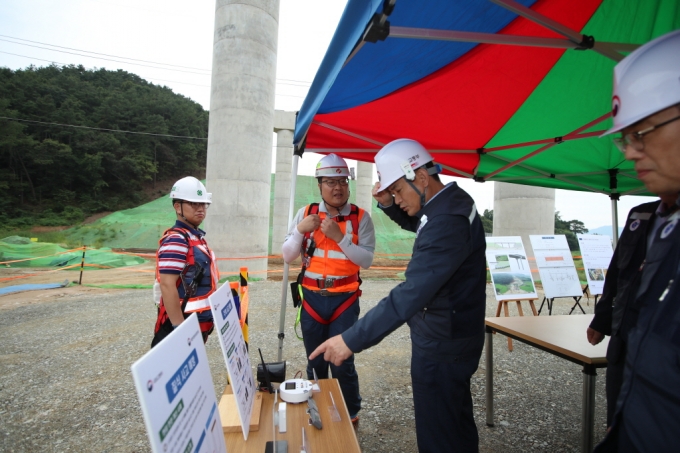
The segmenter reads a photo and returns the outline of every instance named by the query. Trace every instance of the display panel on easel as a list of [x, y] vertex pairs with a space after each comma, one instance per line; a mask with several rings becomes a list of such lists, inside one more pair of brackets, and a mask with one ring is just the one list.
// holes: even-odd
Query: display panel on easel
[[578, 241], [582, 256], [587, 281], [591, 295], [601, 295], [603, 291], [604, 281], [613, 253], [611, 240], [608, 236], [600, 235], [577, 234]]
[[520, 235], [511, 237], [486, 237], [486, 256], [494, 289], [495, 296], [498, 301], [507, 300], [537, 299], [535, 287], [526, 253]]
[[565, 235], [529, 235], [545, 296], [550, 299], [561, 297], [577, 297], [582, 296], [583, 292], [570, 250]]
[[214, 318], [215, 328], [223, 354], [239, 416], [244, 437], [247, 441], [256, 394], [256, 389], [249, 357], [231, 290], [230, 285], [224, 284], [208, 298]]
[[162, 341], [133, 364], [131, 369], [153, 453], [175, 453], [188, 451], [202, 453], [226, 452], [226, 446], [207, 356], [196, 314], [192, 314]]

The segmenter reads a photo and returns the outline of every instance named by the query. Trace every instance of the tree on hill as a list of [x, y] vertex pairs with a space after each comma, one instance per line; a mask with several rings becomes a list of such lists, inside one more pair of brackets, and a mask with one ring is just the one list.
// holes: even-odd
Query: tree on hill
[[555, 211], [555, 234], [565, 234], [570, 250], [573, 251], [579, 250], [578, 241], [576, 234], [584, 234], [589, 232], [582, 221], [576, 220], [572, 220], [566, 221], [561, 218], [559, 211]]
[[492, 234], [493, 232], [493, 210], [491, 210], [485, 209], [481, 218], [482, 223], [485, 234], [486, 233]]
[[[208, 141], [101, 131], [92, 128], [206, 138], [208, 128], [208, 113], [198, 103], [172, 92], [169, 88], [155, 85], [125, 71], [87, 70], [80, 66], [52, 66], [40, 68], [32, 67], [15, 71], [0, 67], [0, 117], [33, 121], [23, 122], [0, 118], [0, 221], [9, 226], [36, 224], [66, 224], [91, 213], [133, 207], [145, 201], [142, 189], [152, 185], [158, 179], [170, 179], [191, 174], [204, 177]], [[78, 128], [60, 126], [64, 124], [82, 126]]]

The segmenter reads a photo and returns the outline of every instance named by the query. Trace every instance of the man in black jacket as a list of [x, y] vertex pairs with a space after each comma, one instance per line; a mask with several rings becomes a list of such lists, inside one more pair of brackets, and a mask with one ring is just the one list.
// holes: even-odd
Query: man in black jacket
[[[639, 308], [638, 319], [628, 334], [624, 378], [611, 428], [606, 438], [594, 451], [647, 452], [676, 451], [680, 441], [680, 320], [680, 214], [677, 201], [668, 207], [668, 218], [658, 228], [642, 265], [634, 307]], [[614, 140], [627, 159], [634, 162], [638, 177], [649, 191], [663, 197], [672, 197], [680, 192], [680, 58], [680, 29], [652, 41], [637, 49], [617, 64], [614, 70], [613, 126], [607, 133], [621, 132], [621, 137]]]
[[587, 331], [588, 341], [594, 345], [599, 344], [607, 334], [611, 336], [607, 350], [606, 394], [607, 400], [607, 425], [610, 426], [623, 381], [624, 368], [628, 334], [635, 325], [639, 309], [634, 303], [639, 284], [640, 268], [653, 239], [654, 233], [666, 218], [665, 214], [669, 211], [668, 206], [673, 206], [677, 196], [673, 195], [662, 200], [642, 204], [631, 209], [624, 228], [609, 266], [605, 281], [602, 297], [595, 307], [595, 315]]
[[380, 181], [374, 189], [374, 196], [385, 213], [403, 228], [416, 233], [412, 257], [405, 274], [406, 280], [395, 288], [351, 328], [325, 342], [311, 354], [310, 360], [323, 353], [325, 360], [338, 364], [352, 355], [378, 343], [390, 333], [405, 323], [410, 327], [412, 346], [411, 372], [418, 448], [420, 452], [478, 452], [478, 435], [473, 416], [470, 378], [477, 369], [484, 342], [485, 290], [486, 285], [485, 242], [483, 227], [472, 198], [454, 182], [444, 186], [437, 175], [438, 168], [425, 148], [413, 140], [401, 139], [389, 143], [376, 155], [375, 160]]

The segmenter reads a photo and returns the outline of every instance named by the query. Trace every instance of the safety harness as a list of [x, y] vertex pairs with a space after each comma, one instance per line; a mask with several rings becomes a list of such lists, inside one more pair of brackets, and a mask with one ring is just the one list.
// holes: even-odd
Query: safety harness
[[[187, 258], [185, 267], [177, 281], [177, 288], [184, 284], [184, 290], [185, 294], [181, 302], [181, 310], [185, 319], [190, 315], [185, 311], [200, 284], [204, 274], [204, 269], [196, 262], [194, 254], [194, 245], [195, 241], [192, 241], [187, 230], [180, 228], [173, 227], [165, 231], [162, 237], [159, 241], [159, 250], [157, 251], [156, 284], [159, 280], [160, 275], [158, 267], [160, 247], [167, 236], [173, 233], [178, 233], [186, 240], [188, 247]], [[152, 348], [164, 338], [172, 332], [173, 328], [165, 307], [165, 303], [161, 303], [158, 307], [157, 321], [154, 330], [154, 337], [152, 341]], [[214, 328], [214, 323], [211, 321], [199, 321], [199, 325], [205, 341]], [[214, 280], [213, 272], [211, 272], [211, 280]], [[212, 255], [206, 245], [210, 258]], [[197, 271], [197, 267], [201, 269]]]
[[[361, 283], [359, 273], [340, 279], [325, 279], [321, 278], [317, 279], [305, 277], [305, 272], [316, 248], [316, 244], [311, 236], [311, 232], [306, 232], [303, 237], [302, 246], [303, 253], [302, 268], [296, 283], [291, 285], [293, 294], [294, 306], [298, 308], [298, 312], [295, 324], [296, 335], [301, 338], [297, 333], [297, 326], [300, 321], [301, 309], [304, 308], [307, 313], [317, 322], [324, 325], [328, 325], [336, 319], [354, 303], [361, 294], [361, 290], [357, 290], [335, 310], [330, 319], [323, 319], [304, 299], [302, 289], [302, 285], [312, 286], [320, 289], [322, 294], [328, 295], [328, 289], [356, 282]], [[347, 216], [341, 215], [331, 218], [338, 223], [345, 222], [350, 222], [352, 226], [352, 231], [358, 236], [360, 218], [359, 217], [359, 209], [355, 204], [350, 204], [350, 212]], [[304, 217], [311, 215], [318, 214], [319, 210], [319, 203], [313, 203], [307, 206]]]

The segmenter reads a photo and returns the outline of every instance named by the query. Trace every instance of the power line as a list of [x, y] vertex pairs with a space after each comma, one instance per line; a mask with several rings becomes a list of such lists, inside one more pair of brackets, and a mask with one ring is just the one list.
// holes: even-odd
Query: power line
[[12, 121], [31, 123], [64, 127], [80, 128], [85, 129], [121, 133], [164, 137], [173, 138], [189, 139], [202, 140], [207, 140], [207, 138], [190, 136], [182, 136], [166, 134], [162, 134], [121, 130], [116, 130], [112, 129], [91, 127], [86, 126], [65, 124], [61, 123], [47, 122], [6, 117], [0, 116], [0, 119]]
[[[46, 43], [18, 38], [6, 35], [0, 34], [0, 37], [8, 38], [19, 41], [23, 41], [53, 47], [81, 52], [89, 53], [97, 55], [101, 55], [105, 56], [142, 62], [175, 67], [186, 69], [193, 69], [201, 71], [211, 72], [211, 70], [199, 68], [189, 67], [178, 65], [169, 64], [127, 57], [123, 57], [102, 53], [67, 47]], [[3, 40], [3, 41], [12, 42], [12, 41]], [[22, 45], [22, 43], [14, 43], [18, 44]]]
[[[67, 47], [20, 38], [0, 34], [0, 37], [9, 38], [18, 41], [22, 41], [64, 49], [80, 52], [89, 53], [96, 55], [101, 55], [110, 57], [160, 65], [169, 66], [187, 69], [192, 69], [211, 73], [212, 70], [163, 63], [146, 60], [124, 57], [74, 48]], [[290, 79], [278, 78], [280, 79], [275, 79], [281, 84], [295, 86], [310, 86], [312, 82]], [[71, 53], [69, 52], [65, 52], [54, 49], [45, 48], [37, 46], [30, 46], [56, 52]], [[3, 41], [20, 45], [29, 45], [27, 44], [1, 39], [0, 40]], [[85, 55], [81, 55], [90, 58], [99, 58]], [[170, 69], [168, 68], [155, 68], [158, 69]], [[116, 61], [120, 63], [128, 63], [126, 62]], [[107, 60], [111, 62], [116, 60]], [[26, 57], [30, 59], [34, 57]], [[41, 60], [45, 62], [49, 60]], [[208, 75], [206, 74], [198, 74], [201, 75]]]
[[[20, 57], [25, 58], [42, 61], [48, 62], [65, 66], [69, 66], [69, 64], [55, 61], [53, 60], [42, 59], [34, 57], [12, 53], [8, 52], [0, 51], [2, 53]], [[196, 84], [190, 83], [164, 79], [160, 79], [153, 77], [152, 79], [155, 81], [159, 81], [166, 82], [182, 84], [210, 88], [212, 85]], [[290, 95], [280, 94], [276, 94], [276, 96], [293, 97], [300, 98], [304, 98], [304, 96]], [[87, 69], [97, 69], [95, 68], [84, 68]], [[139, 76], [141, 78], [146, 81], [147, 80]], [[153, 81], [149, 83], [154, 83]]]
[[135, 63], [117, 60], [109, 58], [91, 56], [80, 53], [72, 52], [61, 50], [52, 49], [45, 47], [29, 44], [15, 42], [0, 38], [0, 41], [8, 42], [24, 46], [27, 46], [46, 50], [74, 55], [88, 58], [97, 59], [132, 65], [164, 70], [171, 71], [195, 74], [198, 75], [208, 76], [211, 74], [201, 73], [197, 72], [178, 69], [166, 68], [138, 63]]

